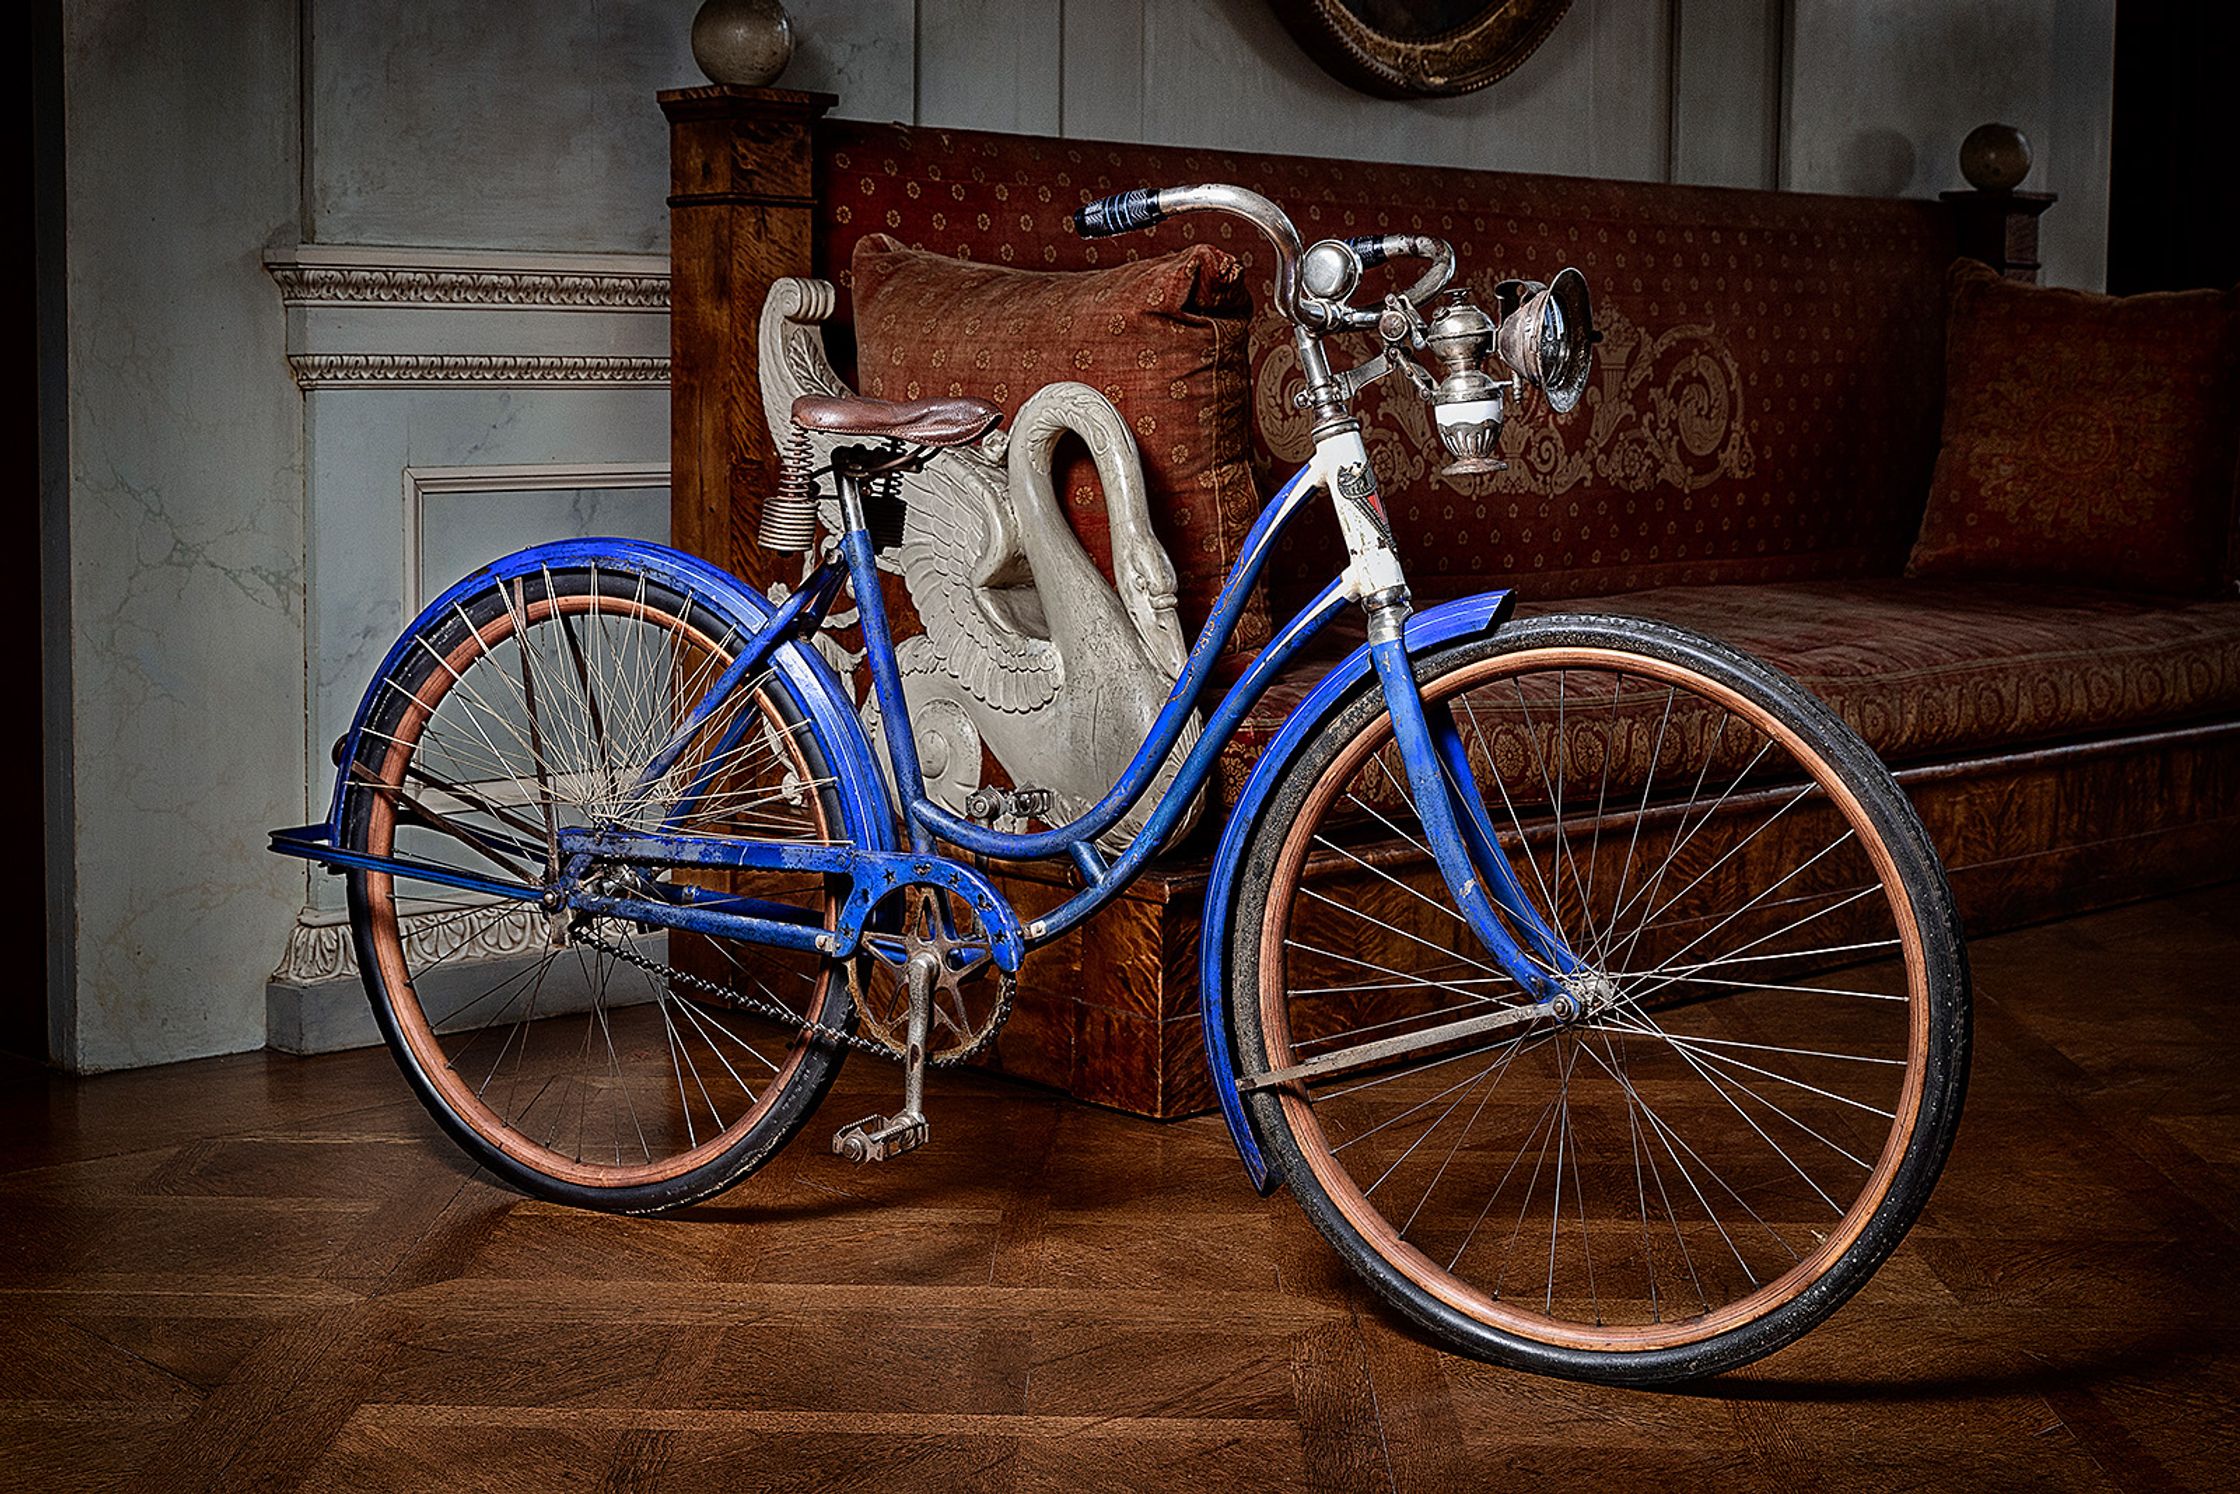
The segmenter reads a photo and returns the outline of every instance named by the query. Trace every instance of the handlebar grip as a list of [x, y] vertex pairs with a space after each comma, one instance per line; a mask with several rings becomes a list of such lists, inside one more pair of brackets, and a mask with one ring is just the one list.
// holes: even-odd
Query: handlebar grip
[[1364, 268], [1403, 258], [1425, 260], [1430, 267], [1401, 294], [1411, 303], [1419, 307], [1448, 284], [1456, 267], [1452, 247], [1443, 240], [1419, 234], [1390, 233], [1382, 235], [1357, 236], [1344, 241]]
[[1086, 238], [1106, 237], [1150, 227], [1159, 222], [1166, 216], [1159, 203], [1160, 191], [1138, 187], [1088, 204], [1077, 210], [1073, 220], [1077, 235]]
[[1384, 263], [1389, 258], [1392, 251], [1392, 242], [1395, 236], [1379, 234], [1355, 236], [1345, 240], [1346, 245], [1354, 254], [1364, 269]]

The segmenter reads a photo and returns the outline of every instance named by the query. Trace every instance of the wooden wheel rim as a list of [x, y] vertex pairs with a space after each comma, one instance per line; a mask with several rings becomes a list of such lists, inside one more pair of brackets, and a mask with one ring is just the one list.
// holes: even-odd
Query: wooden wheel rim
[[[1793, 730], [1744, 695], [1691, 669], [1649, 656], [1587, 644], [1524, 649], [1479, 660], [1435, 682], [1443, 701], [1494, 679], [1536, 671], [1590, 668], [1656, 680], [1721, 705], [1784, 746], [1842, 814], [1868, 855], [1890, 907], [1907, 973], [1908, 1015], [1906, 1071], [1894, 1118], [1866, 1185], [1819, 1246], [1771, 1283], [1701, 1315], [1631, 1327], [1579, 1323], [1517, 1308], [1512, 1300], [1489, 1295], [1440, 1267], [1396, 1231], [1338, 1161], [1312, 1105], [1295, 1085], [1278, 1092], [1277, 1100], [1314, 1178], [1349, 1225], [1381, 1257], [1437, 1301], [1493, 1329], [1561, 1348], [1591, 1351], [1649, 1351], [1702, 1342], [1775, 1312], [1833, 1269], [1879, 1212], [1907, 1152], [1924, 1097], [1930, 1024], [1927, 966], [1917, 921], [1891, 853], [1858, 798], [1846, 790], [1827, 761]], [[1264, 923], [1259, 954], [1259, 1006], [1265, 1061], [1271, 1069], [1295, 1062], [1285, 992], [1284, 938], [1290, 923], [1290, 899], [1320, 817], [1357, 769], [1392, 737], [1388, 711], [1367, 722], [1316, 781], [1279, 851], [1270, 888], [1285, 891], [1281, 915]]]
[[[535, 1142], [491, 1108], [453, 1068], [421, 1004], [405, 960], [391, 874], [367, 872], [363, 882], [374, 943], [392, 1015], [419, 1068], [455, 1116], [514, 1161], [537, 1172], [581, 1187], [611, 1189], [665, 1182], [716, 1160], [764, 1117], [789, 1086], [811, 1044], [798, 1036], [747, 1112], [703, 1142], [667, 1157], [629, 1166], [588, 1163]], [[434, 694], [414, 693], [376, 776], [382, 786], [397, 787], [424, 727], [475, 657], [483, 656], [514, 633], [515, 613], [510, 606], [458, 644], [429, 678]], [[716, 643], [686, 619], [636, 599], [589, 592], [524, 602], [521, 621], [532, 625], [558, 613], [576, 615], [597, 611], [669, 627], [711, 657], [719, 656]], [[374, 856], [391, 854], [395, 827], [394, 804], [375, 793], [367, 825], [367, 848]], [[816, 780], [793, 732], [786, 731], [759, 689], [755, 705], [779, 730], [805, 783]], [[831, 966], [822, 963], [809, 1002], [810, 1015], [822, 1011], [830, 993]], [[818, 834], [829, 835], [821, 793], [807, 795]], [[827, 897], [824, 923], [831, 928], [837, 911]]]

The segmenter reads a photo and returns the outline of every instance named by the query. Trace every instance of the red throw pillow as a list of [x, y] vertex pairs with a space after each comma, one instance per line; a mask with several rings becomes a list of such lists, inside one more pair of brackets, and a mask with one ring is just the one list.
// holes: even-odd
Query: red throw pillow
[[[1248, 340], [1251, 305], [1237, 261], [1210, 245], [1094, 271], [1043, 272], [980, 264], [913, 249], [882, 233], [858, 241], [851, 260], [859, 388], [870, 397], [895, 400], [964, 395], [990, 400], [1012, 417], [1027, 398], [1049, 383], [1078, 380], [1108, 397], [1134, 432], [1143, 462], [1153, 529], [1173, 560], [1178, 580], [1178, 610], [1188, 639], [1202, 626], [1261, 504], [1249, 467], [1250, 390]], [[1071, 438], [1060, 446], [1054, 477], [1075, 533], [1108, 577], [1113, 569], [1106, 508], [1086, 446]], [[1270, 636], [1265, 601], [1256, 587], [1229, 645], [1232, 655], [1256, 649]]]
[[2240, 291], [2157, 293], [2122, 298], [2018, 284], [1971, 260], [1950, 271], [1945, 416], [1927, 510], [1906, 571], [1909, 576], [2055, 580], [2127, 590], [2190, 594], [2213, 592], [2226, 580], [2235, 495], [2236, 428], [2240, 415]]

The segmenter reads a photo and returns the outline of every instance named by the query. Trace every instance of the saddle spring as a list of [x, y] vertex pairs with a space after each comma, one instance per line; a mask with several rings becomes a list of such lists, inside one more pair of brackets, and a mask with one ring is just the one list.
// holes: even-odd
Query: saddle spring
[[902, 544], [907, 506], [901, 492], [901, 476], [899, 472], [887, 472], [865, 480], [862, 496], [867, 530], [875, 548], [882, 551], [898, 548]]
[[808, 431], [795, 424], [790, 429], [781, 455], [777, 492], [765, 503], [757, 532], [757, 544], [768, 550], [800, 552], [810, 549], [815, 540], [817, 527], [816, 495], [811, 475], [812, 453]]

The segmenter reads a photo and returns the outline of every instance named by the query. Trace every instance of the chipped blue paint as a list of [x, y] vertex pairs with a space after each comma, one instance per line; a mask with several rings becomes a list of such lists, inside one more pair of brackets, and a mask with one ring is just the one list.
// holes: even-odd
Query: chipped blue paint
[[[614, 538], [565, 541], [511, 555], [469, 576], [429, 606], [385, 658], [344, 744], [343, 763], [353, 762], [382, 685], [416, 641], [441, 627], [470, 595], [529, 574], [590, 567], [642, 573], [717, 613], [749, 643], [640, 779], [641, 788], [658, 782], [724, 697], [765, 666], [802, 713], [834, 774], [848, 840], [819, 845], [688, 835], [678, 810], [654, 833], [562, 829], [567, 863], [550, 892], [556, 905], [655, 925], [841, 956], [858, 948], [875, 908], [905, 887], [936, 887], [967, 901], [979, 916], [995, 964], [1016, 972], [1028, 950], [1082, 922], [1123, 890], [1181, 822], [1246, 713], [1349, 599], [1345, 581], [1333, 581], [1274, 637], [1221, 700], [1130, 847], [1109, 863], [1093, 844], [1145, 796], [1179, 739], [1281, 531], [1315, 488], [1310, 470], [1294, 477], [1263, 510], [1147, 739], [1109, 792], [1072, 824], [1034, 833], [999, 832], [955, 816], [926, 798], [867, 533], [843, 535], [840, 552], [778, 608], [717, 567], [662, 546]], [[1229, 1033], [1228, 955], [1243, 848], [1281, 774], [1359, 684], [1374, 677], [1384, 694], [1429, 844], [1458, 907], [1502, 968], [1542, 997], [1554, 984], [1543, 971], [1575, 969], [1577, 960], [1534, 911], [1499, 846], [1450, 715], [1423, 706], [1408, 659], [1430, 647], [1496, 629], [1512, 603], [1505, 590], [1448, 602], [1410, 617], [1400, 639], [1361, 646], [1329, 672], [1291, 714], [1255, 767], [1221, 837], [1206, 898], [1201, 941], [1201, 1011], [1208, 1063], [1224, 1119], [1256, 1187], [1275, 1186], [1239, 1096]], [[848, 878], [849, 891], [829, 928], [797, 907], [668, 883], [653, 897], [619, 897], [581, 882], [593, 862], [782, 869]], [[846, 574], [853, 587], [909, 836], [906, 850], [886, 786], [844, 685], [809, 644]], [[272, 849], [342, 868], [382, 870], [496, 896], [536, 901], [547, 893], [404, 857], [374, 857], [339, 847], [345, 783], [339, 775], [327, 822], [272, 833]], [[1069, 857], [1086, 885], [1067, 902], [1026, 926], [985, 874], [935, 852], [935, 843], [1016, 861]], [[688, 806], [707, 786], [697, 780], [684, 797]]]

